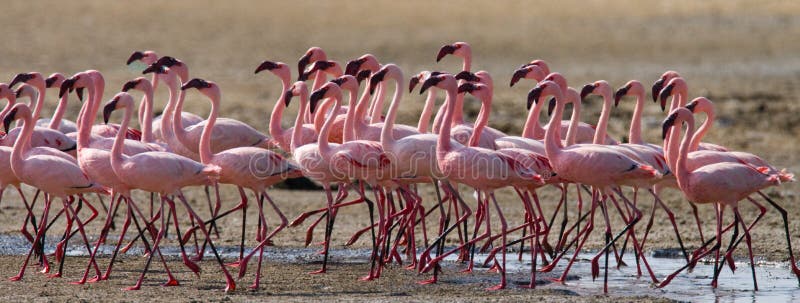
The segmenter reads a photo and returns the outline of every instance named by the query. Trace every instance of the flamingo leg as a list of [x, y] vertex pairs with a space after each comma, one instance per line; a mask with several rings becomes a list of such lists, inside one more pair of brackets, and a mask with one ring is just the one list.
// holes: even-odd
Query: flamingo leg
[[[674, 277], [678, 275], [682, 271], [690, 267], [691, 264], [695, 263], [706, 256], [712, 252], [716, 251], [718, 252], [721, 245], [722, 225], [722, 210], [718, 203], [714, 204], [715, 209], [715, 213], [717, 217], [717, 224], [716, 228], [717, 234], [714, 238], [708, 241], [715, 241], [715, 245], [710, 249], [698, 254], [693, 256], [689, 263], [680, 268], [668, 276], [659, 283], [656, 287], [658, 288], [662, 288], [668, 285]], [[716, 268], [717, 264], [715, 264], [715, 276], [716, 274]]]
[[761, 196], [780, 213], [783, 220], [785, 233], [790, 260], [791, 265], [793, 273], [798, 277], [798, 285], [800, 285], [800, 268], [797, 267], [793, 253], [791, 242], [791, 238], [789, 230], [788, 223], [787, 211], [782, 207], [775, 202], [766, 195], [760, 191], [757, 192]]
[[33, 243], [19, 272], [17, 275], [9, 278], [10, 281], [18, 281], [22, 279], [24, 275], [26, 268], [32, 254], [36, 248], [39, 241], [43, 241], [43, 238], [45, 229], [45, 225], [47, 221], [47, 217], [51, 203], [50, 199], [46, 195], [45, 200], [45, 205], [43, 210], [39, 229]]
[[[102, 243], [103, 243], [110, 228], [110, 223], [113, 219], [112, 215], [116, 204], [120, 203], [122, 199], [122, 195], [117, 196], [116, 191], [111, 194], [112, 198], [109, 203], [108, 213], [104, 224], [99, 237], [93, 250], [90, 251], [90, 261], [81, 279], [77, 281], [73, 282], [73, 284], [83, 284], [87, 281], [92, 262], [91, 261], [95, 259], [97, 251]], [[99, 274], [96, 276], [99, 277]]]

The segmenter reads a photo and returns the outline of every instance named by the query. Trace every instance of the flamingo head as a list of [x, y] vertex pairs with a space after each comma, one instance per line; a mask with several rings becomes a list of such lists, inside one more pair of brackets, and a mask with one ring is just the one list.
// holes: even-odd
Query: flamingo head
[[542, 69], [538, 65], [530, 64], [526, 66], [518, 69], [513, 73], [510, 83], [510, 87], [513, 87], [519, 80], [524, 79], [534, 79], [538, 82], [542, 81], [546, 75]]
[[443, 89], [450, 89], [457, 90], [457, 85], [455, 77], [453, 75], [445, 73], [441, 73], [437, 75], [432, 75], [426, 79], [421, 88], [420, 94], [424, 93], [427, 89], [433, 86]]
[[298, 81], [306, 81], [301, 77], [306, 69], [307, 65], [321, 60], [327, 60], [327, 56], [325, 52], [321, 48], [317, 47], [312, 47], [307, 50], [305, 54], [299, 59], [298, 64], [298, 71], [300, 74]]
[[254, 73], [257, 74], [264, 70], [268, 70], [283, 80], [287, 83], [290, 81], [291, 75], [290, 67], [286, 64], [281, 62], [275, 62], [267, 60], [263, 62], [256, 68]]
[[456, 80], [462, 80], [470, 82], [479, 82], [482, 80], [476, 74], [468, 71], [462, 71], [455, 75]]
[[682, 122], [687, 114], [690, 116], [693, 114], [686, 108], [679, 108], [672, 111], [665, 119], [662, 124], [662, 140], [665, 139], [668, 132], [671, 127], [675, 125], [678, 120]]
[[66, 78], [63, 74], [59, 73], [52, 73], [45, 81], [45, 83], [47, 88], [56, 87], [56, 88], [60, 87], [63, 82]]
[[335, 83], [328, 82], [320, 88], [312, 93], [309, 100], [309, 111], [313, 114], [316, 109], [318, 103], [322, 100], [328, 98], [334, 98], [337, 100], [341, 100], [342, 93], [340, 87]]
[[714, 107], [712, 102], [708, 98], [704, 97], [697, 97], [685, 106], [685, 108], [689, 109], [692, 113], [703, 112], [709, 113], [713, 113]]
[[585, 99], [588, 95], [595, 94], [600, 95], [605, 97], [607, 96], [611, 97], [612, 90], [610, 86], [605, 80], [601, 80], [585, 85], [582, 89], [580, 94], [581, 100]]
[[303, 95], [308, 93], [307, 85], [302, 81], [296, 81], [284, 94], [284, 101], [286, 106], [288, 106], [292, 98], [295, 96]]
[[23, 103], [19, 103], [14, 105], [6, 115], [3, 120], [4, 130], [8, 133], [11, 123], [16, 120], [25, 119], [29, 119], [32, 113], [29, 106]]
[[563, 89], [568, 87], [566, 78], [561, 74], [557, 72], [553, 72], [544, 77], [543, 81], [552, 81], [559, 85], [559, 87]]
[[345, 74], [355, 76], [357, 75], [359, 71], [366, 70], [370, 70], [372, 73], [380, 69], [380, 63], [374, 55], [370, 54], [366, 54], [358, 58], [350, 61], [346, 65], [345, 70]]
[[617, 107], [622, 97], [629, 95], [644, 96], [645, 93], [643, 84], [637, 80], [630, 80], [625, 86], [621, 87], [615, 92], [614, 97], [615, 103], [615, 107]]
[[359, 82], [356, 78], [356, 77], [349, 75], [344, 75], [337, 78], [331, 80], [330, 82], [335, 83], [341, 88], [350, 91], [354, 93], [357, 93], [359, 86]]
[[143, 71], [143, 74], [151, 72], [163, 73], [165, 67], [176, 73], [182, 82], [188, 81], [188, 66], [181, 61], [173, 57], [169, 56], [163, 56], [154, 63], [149, 67]]
[[537, 59], [522, 65], [518, 68], [521, 69], [530, 66], [536, 66], [540, 68], [545, 75], [550, 74], [551, 72], [549, 66], [545, 61], [540, 59]]
[[123, 92], [127, 92], [132, 89], [135, 89], [143, 91], [147, 91], [152, 90], [152, 86], [151, 81], [143, 77], [139, 77], [137, 78], [129, 81], [124, 84], [121, 90]]
[[393, 64], [387, 64], [374, 74], [372, 76], [370, 79], [370, 94], [373, 94], [378, 84], [388, 79], [393, 79], [397, 81], [399, 86], [403, 80], [403, 74], [401, 69], [397, 65]]
[[17, 88], [16, 92], [15, 90], [15, 95], [17, 99], [24, 97], [26, 97], [30, 99], [30, 100], [34, 100], [38, 97], [38, 93], [35, 88], [31, 85], [30, 85], [26, 83]]
[[527, 107], [529, 111], [533, 104], [538, 102], [542, 96], [553, 95], [561, 97], [561, 89], [559, 85], [555, 82], [546, 80], [540, 83], [535, 87], [529, 91], [527, 98]]
[[195, 88], [199, 91], [204, 95], [213, 100], [219, 100], [221, 94], [219, 86], [215, 83], [211, 81], [207, 81], [199, 78], [194, 78], [181, 86], [181, 90], [186, 90], [191, 88]]
[[155, 52], [150, 50], [144, 51], [134, 51], [129, 57], [126, 62], [126, 65], [130, 65], [136, 61], [140, 61], [145, 64], [150, 65], [158, 60], [158, 56]]
[[487, 85], [479, 83], [473, 83], [469, 82], [461, 85], [458, 89], [458, 93], [470, 93], [478, 98], [483, 101], [488, 100], [491, 96], [490, 90]]
[[109, 124], [108, 123], [110, 116], [115, 110], [124, 108], [128, 108], [132, 107], [133, 103], [133, 97], [126, 92], [120, 92], [114, 96], [111, 100], [107, 102], [103, 109], [103, 120], [105, 124]]
[[416, 75], [411, 77], [409, 81], [409, 93], [411, 93], [418, 83], [426, 81], [429, 77], [436, 76], [442, 74], [442, 72], [434, 71], [435, 72], [426, 71], [422, 71]]
[[464, 42], [455, 42], [455, 43], [442, 46], [439, 51], [437, 55], [436, 61], [438, 62], [447, 55], [452, 55], [464, 58], [471, 56], [471, 47], [468, 43]]
[[657, 102], [658, 95], [661, 91], [666, 83], [667, 83], [672, 79], [680, 76], [677, 72], [672, 70], [668, 70], [661, 75], [654, 83], [651, 90], [653, 101]]
[[16, 84], [20, 83], [24, 83], [32, 85], [36, 88], [42, 90], [46, 87], [46, 82], [44, 78], [40, 73], [36, 72], [31, 72], [29, 73], [21, 73], [16, 75], [9, 84], [9, 87], [13, 88]]
[[67, 91], [71, 92], [75, 91], [82, 102], [83, 98], [83, 90], [90, 85], [92, 85], [93, 81], [92, 76], [87, 72], [82, 72], [74, 75], [70, 78], [63, 81], [59, 90], [59, 98], [63, 96]]
[[314, 62], [308, 71], [302, 72], [300, 76], [300, 81], [306, 81], [310, 76], [316, 72], [321, 71], [329, 74], [335, 77], [339, 77], [343, 75], [342, 69], [340, 65], [335, 61], [322, 60]]
[[361, 70], [356, 76], [356, 78], [359, 83], [359, 84], [365, 80], [371, 77], [372, 72], [369, 70]]
[[687, 86], [685, 82], [682, 78], [678, 77], [669, 81], [666, 86], [662, 89], [658, 95], [660, 100], [660, 104], [662, 109], [662, 111], [666, 110], [666, 102], [668, 97], [681, 93], [686, 93]]

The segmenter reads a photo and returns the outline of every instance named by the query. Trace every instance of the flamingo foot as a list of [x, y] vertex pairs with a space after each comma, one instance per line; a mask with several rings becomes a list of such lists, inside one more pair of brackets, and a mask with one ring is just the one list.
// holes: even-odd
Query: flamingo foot
[[549, 264], [545, 266], [544, 266], [537, 271], [545, 273], [547, 272], [551, 272], [555, 267], [557, 263], [555, 262]]
[[360, 281], [372, 281], [376, 278], [375, 277], [371, 272], [369, 275], [362, 277], [359, 278]]
[[59, 273], [52, 274], [47, 277], [49, 278], [60, 278], [62, 277], [62, 273], [59, 272]]
[[258, 290], [259, 288], [260, 287], [258, 282], [257, 281], [255, 282], [249, 286], [248, 287], [249, 289], [254, 290]]
[[169, 277], [171, 278], [166, 282], [161, 285], [161, 286], [166, 287], [180, 286], [178, 280], [173, 277]]
[[486, 290], [491, 291], [501, 290], [506, 288], [506, 285], [502, 283], [497, 285], [496, 285], [492, 287], [487, 288]]
[[436, 277], [434, 277], [432, 278], [427, 280], [419, 281], [418, 280], [417, 284], [422, 285], [436, 284], [438, 280]]
[[565, 285], [566, 279], [564, 278], [550, 278], [549, 280], [554, 283], [559, 283], [557, 284]]
[[405, 267], [406, 270], [413, 270], [417, 268], [417, 264], [413, 263], [410, 264], [406, 266]]
[[327, 272], [327, 270], [323, 268], [324, 269], [322, 269], [315, 271], [310, 272], [309, 274], [323, 274]]
[[140, 290], [141, 286], [141, 285], [136, 284], [138, 285], [130, 286], [132, 287], [123, 288], [124, 291], [131, 291]]
[[49, 263], [46, 263], [43, 267], [41, 271], [39, 272], [45, 274], [50, 272], [50, 267]]
[[100, 281], [108, 279], [106, 278], [108, 277], [100, 276], [96, 276], [86, 281], [90, 283], [95, 283]]
[[83, 280], [69, 282], [70, 284], [75, 285], [82, 285], [86, 283], [87, 282], [86, 279], [81, 279]]
[[233, 278], [228, 277], [227, 279], [225, 291], [226, 293], [230, 292], [235, 291], [236, 287], [235, 282], [231, 279]]
[[8, 280], [11, 281], [18, 281], [22, 280], [22, 275], [17, 275], [15, 276], [9, 277]]

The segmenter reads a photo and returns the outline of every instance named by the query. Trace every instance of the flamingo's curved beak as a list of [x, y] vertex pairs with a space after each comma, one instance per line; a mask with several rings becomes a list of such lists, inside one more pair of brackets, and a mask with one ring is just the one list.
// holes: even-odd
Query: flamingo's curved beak
[[615, 104], [614, 102], [616, 108], [617, 107], [622, 97], [624, 97], [628, 92], [630, 88], [630, 85], [627, 85], [621, 88], [616, 91], [614, 96]]
[[699, 104], [697, 101], [693, 101], [691, 102], [685, 106], [688, 109], [692, 112], [694, 113], [695, 111], [696, 106]]
[[210, 84], [206, 81], [202, 79], [198, 78], [194, 78], [189, 81], [181, 86], [181, 90], [185, 90], [191, 88], [195, 88], [200, 89], [210, 87]]
[[356, 75], [356, 78], [359, 84], [363, 81], [368, 78], [370, 78], [371, 72], [370, 70], [363, 70]]
[[588, 95], [592, 93], [594, 93], [593, 92], [595, 88], [594, 84], [590, 83], [591, 84], [587, 84], [581, 89], [580, 96], [582, 100]]
[[665, 80], [663, 77], [655, 81], [652, 87], [651, 92], [653, 100], [653, 102], [657, 102], [658, 101], [657, 97], [663, 88]]
[[103, 113], [103, 120], [105, 124], [108, 124], [109, 119], [114, 110], [116, 109], [117, 103], [119, 99], [120, 98], [116, 97], [114, 99], [109, 102], [104, 106]]
[[71, 78], [64, 80], [59, 90], [59, 98], [61, 98], [67, 92], [72, 90], [76, 79], [72, 78]]
[[328, 90], [328, 86], [325, 86], [317, 90], [312, 93], [309, 99], [310, 112], [313, 114], [319, 101], [324, 98]]
[[457, 92], [460, 94], [460, 93], [464, 93], [466, 92], [471, 93], [477, 89], [476, 85], [472, 83], [468, 82], [466, 83], [465, 83], [460, 86], [459, 87]]
[[369, 84], [369, 90], [370, 94], [374, 94], [376, 88], [379, 83], [383, 81], [388, 70], [384, 68], [371, 76]]
[[480, 81], [480, 77], [479, 79], [475, 74], [468, 71], [463, 71], [458, 73], [455, 77], [458, 80], [463, 80], [471, 82], [476, 82]]
[[291, 100], [294, 95], [291, 88], [290, 90], [285, 91], [283, 97], [285, 106], [287, 106], [289, 105]]
[[674, 112], [668, 116], [664, 121], [662, 124], [662, 140], [665, 139], [670, 127], [672, 127], [674, 124], [678, 114], [678, 112]]
[[366, 58], [358, 58], [360, 59], [355, 59], [350, 61], [346, 64], [345, 73], [347, 75], [349, 75], [356, 76], [361, 66], [366, 60]]
[[453, 54], [457, 48], [455, 46], [451, 45], [448, 44], [441, 47], [438, 53], [436, 58], [436, 62], [439, 62], [442, 58], [446, 56], [446, 55]]
[[24, 83], [33, 78], [34, 77], [32, 74], [28, 73], [18, 73], [12, 80], [9, 84], [9, 88], [13, 88], [16, 84], [20, 83]]
[[278, 64], [272, 61], [264, 61], [256, 68], [254, 73], [257, 74], [262, 71], [265, 70], [270, 70], [270, 71], [276, 68], [278, 68]]
[[9, 131], [11, 122], [15, 120], [15, 116], [17, 112], [17, 110], [18, 109], [14, 108], [7, 114], [3, 121], [4, 128], [6, 133], [10, 132]]
[[55, 77], [50, 77], [45, 80], [46, 88], [51, 88], [56, 81], [58, 79]]
[[155, 72], [156, 73], [163, 73], [164, 69], [163, 67], [158, 64], [158, 62], [156, 62], [145, 68], [142, 72], [142, 74], [146, 74]]
[[509, 86], [512, 87], [518, 82], [522, 79], [526, 77], [526, 76], [529, 71], [529, 69], [525, 68], [520, 68], [515, 71], [512, 76]]
[[84, 88], [82, 87], [80, 87], [76, 89], [75, 88], [76, 94], [81, 102], [83, 101], [84, 97]]
[[556, 101], [555, 97], [553, 97], [549, 100], [548, 107], [548, 116], [552, 116], [552, 112], [554, 111], [556, 105]]
[[419, 82], [420, 81], [419, 76], [414, 76], [410, 78], [409, 83], [409, 93], [413, 92], [413, 90]]
[[310, 61], [312, 54], [309, 52], [307, 52], [299, 59], [298, 64], [298, 70], [299, 74], [298, 81], [305, 81], [308, 79], [303, 79], [304, 72], [307, 66], [310, 62]]
[[139, 79], [134, 79], [136, 80], [131, 80], [127, 82], [123, 85], [122, 92], [127, 92], [132, 89], [133, 89], [138, 85], [140, 81]]
[[134, 51], [127, 60], [125, 65], [129, 65], [133, 62], [141, 59], [144, 58], [144, 53], [140, 51]]
[[530, 110], [533, 104], [538, 102], [538, 101], [545, 86], [541, 85], [538, 85], [529, 91], [527, 98], [527, 109]]
[[673, 88], [674, 88], [674, 84], [670, 84], [663, 88], [658, 95], [660, 100], [660, 104], [663, 112], [666, 108], [666, 101], [669, 96], [671, 96]]
[[422, 94], [429, 88], [436, 85], [443, 80], [443, 78], [437, 77], [429, 77], [423, 84], [420, 91], [420, 94]]

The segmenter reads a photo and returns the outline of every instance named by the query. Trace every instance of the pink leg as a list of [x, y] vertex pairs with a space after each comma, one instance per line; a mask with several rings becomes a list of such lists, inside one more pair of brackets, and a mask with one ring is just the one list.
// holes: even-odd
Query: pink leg
[[43, 237], [47, 221], [47, 217], [51, 203], [50, 199], [47, 195], [45, 198], [45, 204], [40, 223], [39, 229], [31, 247], [23, 264], [18, 274], [15, 276], [9, 278], [10, 281], [18, 281], [22, 279], [24, 275], [27, 265], [34, 250], [37, 246], [42, 238]]

